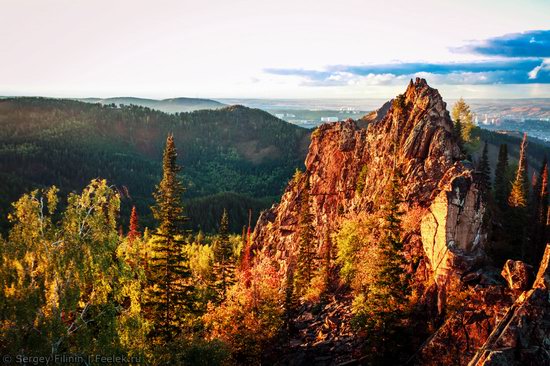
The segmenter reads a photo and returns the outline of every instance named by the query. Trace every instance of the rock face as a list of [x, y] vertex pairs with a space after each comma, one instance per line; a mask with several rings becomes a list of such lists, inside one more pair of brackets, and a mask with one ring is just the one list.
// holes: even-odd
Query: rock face
[[468, 366], [521, 365], [550, 365], [550, 246], [548, 244], [532, 289], [523, 292], [508, 310], [504, 317], [500, 320], [482, 347], [477, 352], [470, 362]]
[[300, 197], [307, 181], [310, 187], [311, 207], [317, 235], [319, 256], [330, 243], [330, 235], [337, 230], [341, 220], [359, 213], [372, 211], [383, 192], [390, 177], [390, 167], [396, 166], [402, 174], [402, 187], [405, 203], [402, 208], [406, 211], [415, 206], [428, 211], [422, 219], [422, 230], [415, 229], [404, 236], [409, 237], [409, 248], [424, 248], [420, 267], [411, 269], [421, 277], [434, 280], [438, 288], [441, 303], [442, 294], [449, 283], [476, 269], [484, 260], [483, 248], [486, 236], [482, 229], [484, 206], [472, 169], [460, 162], [460, 151], [453, 133], [453, 125], [445, 104], [437, 90], [430, 88], [423, 78], [409, 84], [407, 91], [380, 109], [387, 114], [372, 119], [366, 128], [361, 128], [352, 120], [322, 125], [313, 134], [305, 164], [306, 172], [290, 182], [279, 204], [261, 215], [252, 237], [255, 247], [266, 247], [280, 258], [296, 255]]
[[440, 184], [440, 191], [431, 204], [427, 215], [422, 218], [421, 229], [421, 234], [424, 252], [430, 262], [433, 273], [434, 279], [439, 288], [443, 288], [453, 282], [458, 283], [464, 274], [481, 265], [485, 258], [483, 244], [486, 240], [486, 235], [483, 230], [483, 218], [485, 210], [485, 205], [481, 198], [481, 193], [475, 184], [471, 171], [466, 169], [460, 164], [455, 164], [445, 175]]
[[[416, 78], [404, 93], [376, 112], [362, 119], [359, 125], [352, 120], [322, 125], [313, 132], [303, 174], [296, 175], [289, 184], [279, 203], [260, 215], [252, 238], [254, 247], [267, 249], [277, 259], [283, 261], [297, 256], [299, 214], [303, 190], [309, 185], [310, 207], [316, 235], [318, 258], [331, 248], [331, 236], [345, 219], [374, 211], [388, 181], [393, 167], [398, 169], [402, 176], [403, 211], [414, 219], [414, 224], [404, 229], [405, 256], [410, 259], [409, 270], [428, 321], [437, 328], [410, 360], [411, 364], [433, 365], [450, 364], [492, 365], [496, 362], [539, 362], [550, 345], [548, 289], [550, 285], [550, 249], [545, 255], [543, 270], [538, 275], [533, 288], [529, 290], [529, 268], [520, 262], [508, 262], [503, 271], [504, 279], [496, 268], [492, 268], [485, 253], [487, 239], [486, 202], [478, 184], [477, 174], [470, 164], [460, 161], [461, 155], [446, 106], [437, 90], [430, 88], [423, 79]], [[294, 336], [289, 355], [296, 365], [305, 364], [296, 360], [308, 356], [300, 350], [313, 350], [320, 345], [327, 351], [321, 364], [333, 365], [339, 362], [328, 351], [342, 348], [343, 355], [358, 351], [348, 342], [341, 343], [343, 329], [349, 329], [349, 316], [330, 317], [330, 308], [340, 306], [337, 314], [350, 314], [349, 294], [335, 296], [332, 305], [320, 310], [315, 320], [295, 319], [296, 324], [310, 324]], [[320, 333], [314, 327], [323, 318], [340, 325], [335, 330], [329, 327]], [[319, 344], [308, 336], [310, 325], [323, 339]]]
[[504, 278], [507, 282], [510, 289], [518, 291], [523, 291], [528, 290], [531, 280], [532, 266], [528, 265], [521, 261], [507, 260], [501, 273]]
[[279, 204], [260, 215], [252, 240], [256, 246], [266, 247], [283, 257], [295, 254], [300, 196], [307, 180], [309, 184], [312, 208], [320, 251], [327, 242], [329, 235], [337, 229], [340, 220], [347, 216], [370, 210], [381, 195], [390, 177], [388, 167], [397, 166], [403, 175], [404, 198], [406, 202], [428, 208], [434, 198], [444, 187], [439, 183], [450, 168], [463, 172], [468, 170], [459, 162], [460, 152], [452, 133], [453, 126], [443, 101], [437, 90], [430, 88], [423, 79], [417, 79], [415, 83], [411, 81], [405, 93], [394, 100], [384, 117], [362, 129], [352, 120], [322, 125], [313, 134], [305, 164], [307, 170], [301, 177], [290, 182]]

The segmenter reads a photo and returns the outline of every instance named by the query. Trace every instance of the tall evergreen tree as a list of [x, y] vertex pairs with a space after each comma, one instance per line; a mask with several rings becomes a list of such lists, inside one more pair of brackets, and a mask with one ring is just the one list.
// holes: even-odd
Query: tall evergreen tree
[[309, 192], [310, 188], [308, 179], [306, 182], [301, 194], [299, 225], [299, 248], [297, 260], [297, 266], [295, 276], [295, 288], [302, 295], [310, 284], [313, 277], [315, 254], [316, 256], [316, 250], [314, 241], [315, 237], [315, 234], [313, 226], [313, 215], [311, 214]]
[[507, 202], [510, 192], [510, 183], [507, 178], [508, 166], [508, 153], [506, 144], [501, 144], [499, 149], [498, 160], [495, 171], [494, 192], [495, 200], [501, 209], [505, 209], [507, 206]]
[[363, 318], [373, 356], [373, 364], [387, 364], [390, 360], [394, 361], [396, 349], [403, 346], [406, 338], [403, 334], [405, 330], [402, 326], [402, 321], [407, 315], [407, 306], [410, 290], [408, 277], [405, 270], [406, 261], [403, 254], [403, 243], [401, 237], [401, 219], [402, 213], [400, 209], [401, 198], [400, 177], [395, 169], [392, 178], [388, 184], [384, 196], [385, 203], [382, 208], [382, 225], [380, 229], [380, 237], [377, 250], [378, 255], [372, 282], [369, 287], [365, 298]]
[[284, 313], [284, 324], [283, 328], [287, 333], [287, 337], [291, 331], [292, 325], [292, 320], [294, 312], [299, 306], [299, 299], [296, 291], [295, 284], [295, 280], [294, 276], [296, 268], [295, 258], [289, 258], [287, 263], [286, 276], [285, 286]]
[[510, 207], [517, 208], [525, 208], [527, 205], [528, 194], [529, 190], [529, 186], [527, 160], [526, 154], [527, 142], [527, 134], [524, 134], [520, 149], [520, 156], [517, 170], [515, 179], [512, 185], [511, 193], [510, 194], [508, 200]]
[[546, 225], [549, 201], [548, 188], [548, 168], [546, 159], [545, 157], [537, 183], [534, 187], [533, 192], [531, 223], [533, 227], [531, 231], [532, 237], [530, 243], [531, 263], [536, 264], [539, 262], [543, 254], [546, 243], [547, 230]]
[[220, 294], [220, 300], [225, 300], [228, 287], [234, 283], [234, 274], [235, 266], [231, 259], [232, 257], [232, 249], [229, 237], [229, 217], [226, 209], [224, 209], [221, 218], [219, 230], [219, 239], [216, 244], [215, 251], [215, 257], [216, 261], [215, 268], [217, 280], [217, 284], [216, 284]]
[[325, 290], [328, 291], [330, 286], [331, 280], [331, 272], [333, 257], [333, 246], [331, 237], [328, 231], [326, 232], [325, 239], [324, 258], [323, 269], [323, 273], [325, 285]]
[[471, 152], [476, 150], [479, 143], [479, 138], [475, 136], [476, 127], [473, 120], [473, 115], [471, 112], [469, 105], [465, 102], [463, 98], [460, 98], [454, 105], [452, 109], [451, 116], [455, 124], [455, 131], [459, 131], [463, 141], [465, 150]]
[[491, 173], [489, 160], [488, 155], [488, 144], [486, 140], [485, 142], [482, 155], [479, 162], [478, 169], [481, 175], [481, 181], [482, 187], [487, 193], [491, 188]]
[[511, 192], [508, 199], [508, 203], [510, 207], [509, 223], [511, 228], [510, 233], [513, 244], [518, 250], [518, 255], [524, 260], [526, 260], [526, 256], [527, 245], [529, 241], [526, 228], [528, 219], [528, 212], [527, 207], [528, 203], [529, 183], [527, 172], [528, 170], [526, 157], [527, 139], [527, 135], [524, 134], [520, 150], [520, 157], [515, 179], [512, 185]]
[[130, 222], [128, 235], [128, 239], [131, 243], [132, 241], [140, 236], [139, 227], [138, 217], [136, 207], [134, 206], [133, 205], [130, 218]]
[[463, 127], [461, 122], [460, 119], [456, 119], [453, 124], [453, 132], [457, 140], [457, 143], [462, 153], [465, 153], [464, 141], [463, 136]]
[[148, 268], [148, 280], [150, 285], [147, 290], [147, 311], [154, 326], [151, 336], [161, 342], [170, 342], [180, 333], [183, 322], [192, 309], [193, 293], [193, 288], [189, 283], [190, 272], [187, 259], [184, 255], [182, 236], [184, 232], [182, 225], [186, 219], [184, 215], [181, 197], [185, 189], [177, 175], [181, 168], [176, 164], [177, 153], [172, 134], [167, 137], [163, 158], [163, 177], [156, 189], [154, 196], [156, 203], [152, 208], [154, 216], [158, 223], [158, 228], [154, 234]]

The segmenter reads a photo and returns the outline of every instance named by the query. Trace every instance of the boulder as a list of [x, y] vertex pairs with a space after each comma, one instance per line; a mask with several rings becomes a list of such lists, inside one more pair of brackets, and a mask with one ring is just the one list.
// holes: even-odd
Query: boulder
[[506, 262], [501, 273], [508, 285], [510, 289], [517, 291], [523, 291], [528, 290], [532, 280], [532, 275], [533, 267], [521, 261], [515, 261], [510, 259], [506, 261]]
[[550, 365], [550, 280], [550, 245], [547, 245], [533, 288], [523, 292], [507, 310], [506, 314], [496, 325], [485, 343], [470, 361], [469, 366], [483, 366], [504, 364], [509, 365]]

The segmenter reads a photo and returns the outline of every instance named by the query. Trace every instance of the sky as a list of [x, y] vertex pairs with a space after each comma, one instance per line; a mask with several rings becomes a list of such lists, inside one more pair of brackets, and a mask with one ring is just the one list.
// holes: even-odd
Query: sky
[[182, 96], [208, 98], [387, 98], [403, 91], [410, 78], [421, 75], [446, 98], [517, 98], [550, 97], [550, 0], [403, 0], [381, 1], [357, 0], [203, 0], [199, 1], [181, 0], [0, 0], [0, 95], [37, 95], [59, 97], [93, 97], [128, 96], [163, 98]]

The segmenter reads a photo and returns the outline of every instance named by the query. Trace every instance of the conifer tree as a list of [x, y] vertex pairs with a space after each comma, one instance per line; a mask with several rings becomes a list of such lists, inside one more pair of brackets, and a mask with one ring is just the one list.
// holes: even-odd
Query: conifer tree
[[296, 268], [295, 258], [290, 258], [287, 265], [285, 287], [284, 314], [284, 328], [288, 334], [291, 330], [293, 313], [297, 309], [299, 305], [299, 301], [296, 290], [295, 285], [295, 280], [294, 276]]
[[455, 132], [459, 126], [460, 130], [460, 134], [465, 145], [466, 150], [476, 150], [478, 139], [474, 135], [476, 128], [470, 108], [463, 98], [460, 98], [454, 105], [451, 114], [452, 118], [455, 122]]
[[232, 255], [232, 249], [229, 237], [229, 217], [226, 209], [224, 209], [222, 215], [219, 230], [219, 239], [216, 244], [215, 253], [216, 264], [215, 267], [217, 282], [216, 286], [220, 293], [220, 300], [225, 300], [228, 287], [233, 284], [234, 272], [235, 267], [231, 259]]
[[152, 208], [154, 217], [158, 223], [158, 228], [154, 234], [148, 268], [148, 280], [150, 285], [148, 289], [147, 311], [154, 325], [152, 337], [162, 342], [170, 342], [180, 333], [182, 324], [192, 308], [193, 287], [189, 283], [190, 272], [187, 259], [182, 248], [183, 242], [180, 237], [184, 234], [182, 226], [185, 220], [181, 198], [184, 188], [177, 175], [181, 168], [176, 164], [177, 153], [172, 134], [167, 139], [163, 157], [163, 177], [156, 189], [154, 196], [156, 203]]
[[507, 180], [508, 162], [508, 153], [506, 144], [501, 144], [499, 150], [498, 160], [495, 171], [494, 192], [495, 200], [501, 209], [507, 208], [507, 200], [509, 196], [510, 192], [510, 185]]
[[482, 187], [486, 193], [488, 191], [491, 189], [491, 173], [489, 160], [488, 155], [488, 144], [486, 140], [485, 142], [482, 155], [479, 163], [478, 170], [481, 175], [481, 181]]
[[527, 233], [526, 229], [528, 212], [527, 207], [528, 203], [529, 183], [527, 172], [526, 147], [527, 149], [527, 135], [524, 134], [520, 150], [520, 157], [515, 179], [512, 185], [511, 192], [508, 201], [511, 210], [509, 220], [511, 228], [510, 232], [513, 243], [519, 250], [518, 254], [524, 261], [526, 258]]
[[537, 264], [540, 260], [543, 254], [546, 245], [547, 227], [547, 215], [549, 202], [548, 187], [548, 166], [545, 158], [541, 169], [539, 178], [533, 192], [533, 196], [532, 219], [531, 224], [534, 228], [531, 230], [532, 236], [530, 252], [532, 253], [531, 259], [533, 264]]
[[400, 178], [398, 173], [395, 169], [387, 186], [384, 196], [385, 201], [382, 210], [382, 225], [380, 229], [380, 239], [376, 248], [377, 256], [377, 262], [372, 275], [372, 279], [364, 299], [363, 310], [360, 316], [368, 335], [368, 340], [373, 352], [373, 363], [380, 362], [384, 364], [392, 358], [396, 349], [403, 345], [404, 337], [399, 334], [403, 332], [401, 321], [406, 317], [409, 292], [409, 280], [405, 270], [405, 259], [403, 253], [403, 243], [401, 237], [401, 219], [402, 213], [399, 207], [401, 200]]
[[516, 208], [518, 207], [523, 208], [527, 206], [527, 202], [529, 182], [527, 174], [528, 171], [527, 166], [526, 154], [527, 140], [527, 135], [525, 133], [521, 144], [519, 161], [515, 179], [512, 185], [511, 192], [509, 196], [508, 202], [511, 207]]
[[140, 236], [138, 218], [137, 211], [135, 206], [133, 206], [132, 209], [130, 219], [130, 223], [129, 227], [128, 238], [129, 242], [134, 242], [132, 241]]
[[313, 225], [313, 216], [310, 209], [309, 189], [310, 189], [308, 180], [306, 180], [306, 184], [301, 194], [299, 224], [299, 248], [297, 260], [297, 266], [295, 276], [295, 288], [302, 295], [310, 284], [313, 277], [315, 254], [315, 245], [314, 241], [315, 235]]
[[453, 128], [453, 132], [457, 140], [457, 143], [459, 147], [461, 152], [464, 153], [465, 151], [464, 147], [463, 130], [462, 124], [459, 118], [454, 121]]
[[331, 272], [333, 257], [333, 246], [331, 238], [329, 232], [327, 231], [325, 238], [324, 258], [323, 269], [324, 273], [323, 273], [325, 285], [325, 289], [328, 290], [330, 286], [331, 276]]

